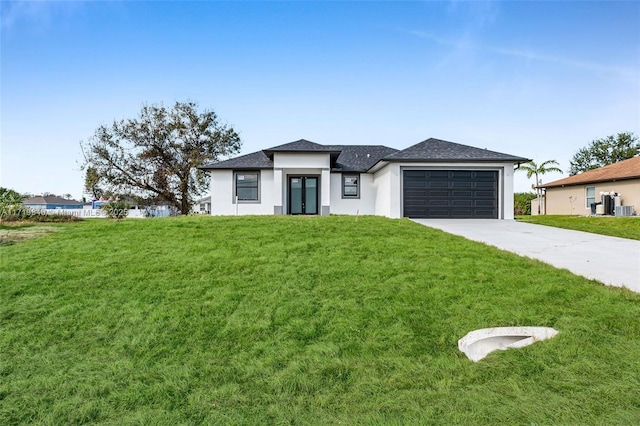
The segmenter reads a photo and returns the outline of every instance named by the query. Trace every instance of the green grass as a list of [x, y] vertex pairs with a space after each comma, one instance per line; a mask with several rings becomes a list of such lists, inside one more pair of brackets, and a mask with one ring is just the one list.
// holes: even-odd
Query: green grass
[[636, 217], [593, 217], [577, 216], [555, 215], [540, 215], [536, 216], [518, 216], [517, 220], [525, 222], [555, 227], [583, 231], [598, 234], [631, 239], [640, 240], [640, 218]]
[[[0, 248], [0, 424], [308, 424], [562, 424], [569, 425], [638, 424], [640, 417], [640, 294], [605, 286], [537, 262], [403, 220], [363, 217], [191, 217], [124, 221], [95, 220], [55, 225], [59, 232]], [[457, 350], [457, 340], [472, 329], [516, 325], [552, 326], [561, 332], [555, 338], [521, 349], [495, 353], [475, 364]]]

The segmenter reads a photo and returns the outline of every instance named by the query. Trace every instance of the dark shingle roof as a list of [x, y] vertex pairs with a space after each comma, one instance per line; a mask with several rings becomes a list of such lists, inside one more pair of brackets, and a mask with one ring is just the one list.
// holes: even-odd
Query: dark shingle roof
[[267, 155], [262, 151], [252, 153], [248, 154], [216, 163], [212, 163], [199, 167], [201, 170], [216, 169], [269, 169], [273, 168], [273, 161], [267, 157]]
[[300, 139], [300, 140], [281, 145], [267, 149], [263, 150], [268, 157], [272, 158], [274, 152], [325, 152], [338, 154], [339, 150], [334, 149], [334, 147], [319, 144], [304, 139]]
[[23, 205], [39, 205], [43, 204], [62, 205], [84, 205], [80, 202], [75, 200], [62, 198], [57, 196], [33, 196], [35, 197], [30, 197], [23, 200]]
[[424, 141], [403, 150], [387, 156], [382, 160], [391, 161], [455, 161], [459, 162], [480, 161], [501, 161], [526, 162], [530, 160], [524, 158], [478, 148], [433, 138]]
[[454, 161], [458, 162], [481, 161], [492, 161], [527, 162], [528, 159], [432, 138], [401, 151], [381, 145], [322, 145], [302, 139], [297, 141], [234, 158], [224, 161], [205, 165], [199, 168], [204, 170], [213, 169], [273, 169], [273, 153], [278, 152], [306, 152], [329, 153], [332, 159], [332, 171], [343, 171], [364, 172], [370, 169], [381, 160], [410, 162], [419, 161]]
[[380, 145], [341, 145], [332, 147], [341, 151], [331, 171], [343, 171], [364, 172], [368, 170], [383, 158], [396, 152], [399, 150]]

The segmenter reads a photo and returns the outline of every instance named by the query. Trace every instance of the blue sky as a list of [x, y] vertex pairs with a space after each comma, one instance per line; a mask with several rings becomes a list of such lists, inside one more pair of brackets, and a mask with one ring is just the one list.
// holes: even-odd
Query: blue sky
[[[302, 138], [325, 144], [381, 144], [400, 149], [433, 137], [544, 161], [555, 158], [566, 172], [572, 155], [594, 139], [625, 131], [640, 133], [640, 2], [459, 2], [47, 2], [0, 2], [1, 31], [1, 186], [32, 193], [50, 192], [81, 197], [83, 182], [79, 141], [88, 139], [99, 125], [118, 119], [135, 117], [143, 103], [171, 103], [190, 99], [211, 110], [241, 133], [244, 154]], [[528, 191], [532, 182], [518, 172], [515, 191]], [[548, 174], [546, 182], [563, 176]]]

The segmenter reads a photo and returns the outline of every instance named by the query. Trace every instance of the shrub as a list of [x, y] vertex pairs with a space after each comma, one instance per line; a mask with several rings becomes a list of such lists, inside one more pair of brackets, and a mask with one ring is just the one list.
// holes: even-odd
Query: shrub
[[123, 201], [112, 201], [107, 204], [100, 207], [102, 209], [103, 209], [109, 218], [119, 220], [127, 217], [130, 206], [129, 204]]
[[10, 206], [0, 206], [0, 222], [33, 222], [42, 223], [65, 222], [73, 222], [82, 220], [83, 219], [70, 213], [51, 213], [44, 210], [38, 210], [29, 208], [22, 205], [12, 205]]
[[524, 193], [514, 193], [514, 215], [531, 215], [531, 201], [537, 197], [535, 193], [526, 192]]

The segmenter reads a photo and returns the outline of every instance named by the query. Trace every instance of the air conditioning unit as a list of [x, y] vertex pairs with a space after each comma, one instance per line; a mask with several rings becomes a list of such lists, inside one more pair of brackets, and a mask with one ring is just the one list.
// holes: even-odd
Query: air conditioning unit
[[633, 216], [634, 214], [634, 206], [616, 206], [615, 209], [615, 216]]

